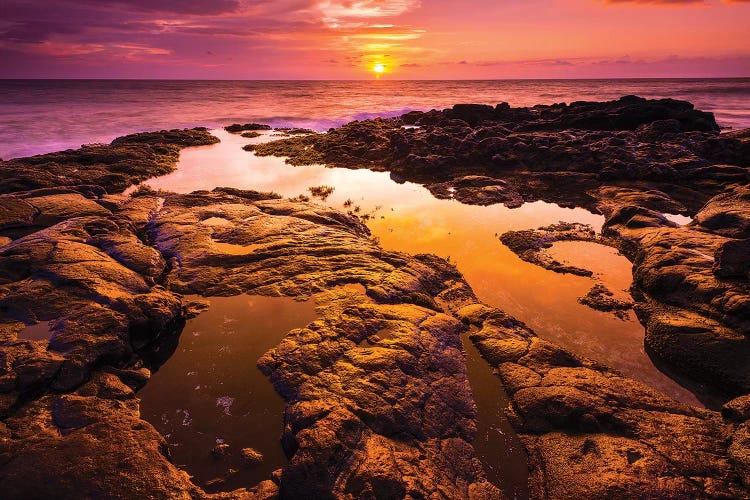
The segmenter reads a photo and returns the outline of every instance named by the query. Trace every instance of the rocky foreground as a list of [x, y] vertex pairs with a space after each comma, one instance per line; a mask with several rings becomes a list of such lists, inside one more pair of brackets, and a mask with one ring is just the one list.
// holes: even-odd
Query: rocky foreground
[[[0, 492], [10, 498], [502, 498], [502, 493], [488, 481], [472, 447], [477, 421], [459, 336], [466, 332], [498, 374], [512, 402], [507, 411], [528, 453], [532, 498], [750, 498], [750, 396], [743, 360], [748, 319], [747, 204], [748, 133], [718, 134], [712, 116], [675, 101], [649, 102], [628, 98], [612, 103], [514, 109], [471, 106], [351, 124], [325, 135], [306, 135], [260, 147], [262, 151], [291, 155], [292, 160], [388, 169], [400, 178], [420, 179], [438, 194], [476, 203], [519, 202], [542, 199], [597, 209], [607, 217], [604, 236], [581, 233], [620, 246], [634, 262], [636, 308], [647, 329], [647, 344], [672, 365], [709, 380], [736, 397], [720, 412], [682, 405], [591, 360], [582, 358], [538, 337], [522, 323], [479, 301], [456, 268], [434, 256], [396, 253], [381, 249], [358, 219], [314, 204], [279, 199], [276, 195], [224, 188], [184, 195], [141, 190], [131, 197], [118, 194], [127, 184], [171, 169], [180, 147], [214, 140], [204, 129], [137, 135], [99, 146], [93, 160], [89, 148], [1, 163], [0, 172], [14, 183], [0, 199], [0, 319]], [[208, 495], [170, 461], [165, 440], [139, 413], [137, 391], [170, 355], [192, 308], [182, 294], [208, 295], [263, 294], [315, 299], [320, 319], [291, 333], [257, 362], [288, 404], [279, 434], [290, 463], [261, 483], [239, 490]], [[41, 321], [52, 321], [49, 341], [25, 340], [24, 329]], [[137, 171], [120, 171], [122, 147], [137, 152]], [[695, 223], [680, 228], [661, 213], [694, 214]], [[532, 232], [519, 240], [541, 248], [546, 244]], [[487, 138], [508, 148], [480, 148]], [[242, 255], [216, 243], [248, 248]], [[461, 156], [459, 142], [478, 156]]]
[[[412, 112], [397, 118], [354, 122], [326, 133], [294, 138], [252, 147], [258, 155], [287, 155], [291, 164], [319, 162], [350, 168], [389, 170], [394, 179], [423, 183], [436, 196], [473, 204], [503, 203], [511, 207], [538, 200], [582, 207], [606, 216], [602, 235], [586, 235], [587, 229], [548, 231], [539, 238], [520, 231], [502, 236], [502, 241], [526, 260], [557, 271], [586, 275], [587, 270], [568, 268], [545, 255], [544, 248], [559, 240], [588, 240], [617, 246], [633, 263], [636, 312], [646, 328], [646, 347], [670, 368], [711, 385], [729, 397], [750, 392], [750, 343], [746, 339], [750, 329], [750, 129], [720, 134], [712, 114], [695, 110], [689, 102], [670, 100], [648, 100], [631, 96], [604, 103], [584, 102], [516, 109], [509, 106], [458, 105], [442, 111]], [[679, 214], [692, 217], [694, 222], [681, 227], [663, 214]]]

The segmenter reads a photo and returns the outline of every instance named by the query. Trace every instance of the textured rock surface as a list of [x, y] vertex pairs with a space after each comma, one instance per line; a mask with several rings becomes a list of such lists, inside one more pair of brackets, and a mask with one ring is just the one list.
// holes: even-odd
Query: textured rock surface
[[502, 243], [524, 260], [555, 272], [572, 274], [580, 276], [593, 276], [592, 271], [560, 262], [551, 256], [546, 250], [552, 247], [555, 242], [562, 241], [580, 241], [600, 243], [604, 241], [590, 226], [578, 223], [561, 223], [532, 230], [509, 231], [499, 236]]
[[578, 302], [599, 311], [611, 312], [617, 317], [624, 320], [628, 320], [629, 316], [628, 311], [633, 307], [633, 303], [628, 300], [615, 297], [613, 292], [608, 289], [605, 285], [597, 282], [585, 296], [579, 298]]
[[[181, 140], [209, 143], [204, 130], [183, 134], [137, 134], [100, 146], [3, 163], [8, 195], [0, 197], [0, 232], [9, 240], [0, 250], [0, 490], [9, 497], [208, 498], [500, 498], [500, 492], [487, 481], [471, 446], [477, 421], [458, 334], [467, 331], [486, 360], [495, 367], [512, 401], [508, 411], [529, 455], [533, 498], [747, 498], [750, 481], [750, 406], [742, 396], [727, 403], [721, 413], [683, 406], [639, 383], [536, 337], [525, 325], [479, 302], [456, 269], [441, 259], [426, 255], [410, 256], [381, 249], [358, 219], [323, 207], [230, 188], [184, 195], [143, 191], [132, 197], [112, 195], [133, 181], [171, 169]], [[747, 132], [717, 135], [712, 117], [677, 101], [648, 102], [632, 97], [604, 104], [581, 103], [530, 108], [458, 106], [444, 112], [412, 113], [400, 118], [355, 123], [328, 134], [300, 137], [262, 150], [293, 153], [292, 162], [311, 161], [392, 169], [394, 175], [427, 182], [435, 194], [467, 202], [519, 204], [536, 198], [599, 210], [606, 218], [604, 237], [634, 260], [638, 315], [647, 326], [647, 344], [672, 364], [733, 385], [730, 391], [744, 393], [747, 280], [743, 265]], [[289, 335], [257, 363], [287, 402], [282, 444], [291, 462], [267, 480], [237, 491], [207, 495], [170, 461], [166, 443], [150, 424], [140, 419], [135, 393], [173, 350], [184, 319], [201, 311], [200, 303], [184, 304], [180, 293], [229, 296], [243, 292], [316, 298], [321, 318]], [[514, 237], [510, 244], [539, 255], [556, 238], [605, 240], [585, 228], [563, 227]], [[49, 341], [23, 339], [24, 326], [51, 320]], [[694, 214], [697, 222], [680, 228], [662, 213]], [[144, 170], [112, 174], [133, 160]]]
[[[132, 198], [105, 198], [107, 216], [66, 213], [71, 217], [22, 237], [0, 249], [0, 272], [5, 342], [0, 347], [3, 423], [0, 488], [13, 497], [76, 496], [140, 498], [208, 497], [169, 461], [167, 445], [150, 424], [140, 420], [134, 391], [148, 381], [148, 367], [158, 366], [168, 354], [187, 312], [177, 291], [230, 295], [245, 292], [305, 297], [317, 293], [322, 318], [307, 328], [295, 331], [259, 363], [289, 404], [283, 441], [292, 462], [277, 476], [247, 490], [218, 494], [225, 497], [266, 498], [279, 494], [288, 498], [432, 496], [438, 498], [500, 498], [500, 492], [487, 481], [471, 444], [475, 430], [475, 412], [458, 337], [464, 325], [439, 309], [433, 298], [460, 274], [445, 262], [432, 256], [411, 256], [380, 250], [359, 220], [316, 205], [279, 200], [270, 195], [228, 189], [187, 195], [142, 193]], [[53, 321], [50, 342], [17, 339], [25, 323]], [[394, 334], [376, 346], [360, 347], [359, 342], [386, 328]], [[37, 467], [40, 457], [67, 464], [64, 470]], [[351, 283], [367, 286], [367, 296], [355, 288], [335, 286]], [[238, 255], [231, 245], [253, 250]]]
[[[586, 208], [603, 214], [607, 218], [602, 235], [573, 237], [617, 246], [634, 264], [634, 295], [638, 317], [646, 327], [646, 345], [655, 356], [685, 375], [710, 383], [729, 396], [750, 392], [748, 331], [750, 318], [750, 285], [746, 253], [750, 215], [750, 129], [720, 134], [712, 115], [695, 110], [690, 103], [671, 100], [648, 100], [630, 96], [606, 103], [577, 103], [514, 109], [509, 106], [458, 105], [442, 111], [412, 112], [397, 118], [354, 122], [326, 134], [288, 139], [255, 147], [256, 154], [286, 155], [291, 164], [315, 163], [390, 171], [394, 179], [421, 182], [437, 196], [475, 204], [504, 203], [509, 206], [539, 200]], [[501, 240], [523, 259], [552, 270], [589, 276], [590, 272], [555, 261], [544, 250], [556, 238], [566, 239], [566, 232], [553, 228], [505, 233]], [[664, 214], [694, 215], [694, 223], [681, 227]]]
[[219, 141], [205, 129], [204, 128], [177, 130], [135, 134], [118, 138], [108, 145], [85, 145], [78, 149], [4, 161], [0, 161], [0, 193], [8, 193], [46, 187], [69, 186], [91, 184], [101, 186], [108, 192], [119, 192], [133, 184], [154, 176], [163, 175], [172, 171], [177, 163], [179, 151], [182, 147], [212, 144]]
[[[626, 378], [607, 368], [577, 356], [535, 336], [526, 326], [498, 310], [466, 300], [456, 315], [473, 328], [471, 338], [485, 358], [495, 366], [511, 399], [508, 412], [529, 454], [532, 498], [747, 498], [742, 471], [747, 463], [743, 455], [739, 461], [727, 449], [727, 440], [734, 430], [718, 413], [694, 408], [673, 401], [643, 384]], [[741, 427], [733, 436], [736, 444], [743, 435]], [[738, 455], [746, 452], [746, 444], [737, 444]], [[454, 300], [453, 307], [459, 307], [463, 302]], [[453, 289], [449, 295], [456, 296], [460, 293]]]

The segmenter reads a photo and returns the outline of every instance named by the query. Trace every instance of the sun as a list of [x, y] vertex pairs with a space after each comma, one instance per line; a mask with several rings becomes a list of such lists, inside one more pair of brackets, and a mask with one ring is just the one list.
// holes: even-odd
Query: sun
[[383, 74], [384, 73], [386, 68], [384, 64], [380, 63], [374, 65], [373, 70], [377, 75]]

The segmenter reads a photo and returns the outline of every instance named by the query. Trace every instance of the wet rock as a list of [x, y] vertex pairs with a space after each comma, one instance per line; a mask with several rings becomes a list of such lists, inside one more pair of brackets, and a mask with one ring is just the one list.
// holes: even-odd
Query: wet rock
[[695, 224], [701, 228], [716, 234], [733, 238], [750, 238], [750, 186], [743, 186], [714, 197], [695, 215]]
[[750, 310], [750, 284], [745, 280], [720, 280], [714, 273], [714, 255], [728, 240], [721, 236], [684, 227], [677, 228], [620, 229], [624, 238], [634, 244], [634, 283], [645, 295], [638, 299], [636, 312], [646, 327], [646, 344], [658, 355], [680, 370], [716, 384], [731, 393], [743, 393], [750, 389], [750, 375], [741, 359], [748, 354], [744, 333], [750, 328], [748, 321]]
[[500, 235], [500, 240], [523, 260], [555, 272], [573, 274], [581, 276], [593, 276], [592, 271], [567, 264], [559, 262], [546, 252], [546, 249], [551, 248], [554, 243], [560, 241], [584, 241], [601, 243], [605, 240], [598, 236], [590, 226], [578, 223], [569, 223], [561, 222], [556, 224], [534, 230], [509, 231]]
[[730, 240], [726, 242], [717, 249], [714, 256], [714, 262], [713, 271], [716, 276], [722, 278], [735, 278], [746, 279], [750, 278], [750, 238], [743, 240]]
[[462, 202], [480, 205], [488, 205], [502, 203], [509, 208], [516, 208], [524, 204], [524, 200], [515, 188], [503, 180], [482, 176], [464, 176], [445, 183], [432, 184], [428, 186], [431, 193], [438, 198], [455, 199]]
[[[76, 217], [16, 240], [0, 252], [1, 302], [4, 316], [28, 322], [53, 320], [49, 349], [39, 362], [59, 354], [63, 360], [54, 370], [53, 386], [63, 389], [74, 388], [85, 380], [91, 368], [104, 360], [114, 361], [127, 359], [135, 348], [147, 343], [160, 333], [179, 323], [183, 315], [179, 299], [160, 287], [152, 287], [141, 275], [112, 258], [93, 243], [114, 227], [118, 234], [134, 239], [134, 235], [108, 219], [92, 217]], [[31, 386], [41, 383], [49, 383], [50, 370], [39, 371], [23, 384]], [[5, 344], [0, 350], [8, 353], [18, 349], [19, 344]], [[19, 369], [13, 369], [16, 374], [25, 373]], [[124, 262], [137, 260], [122, 258]]]
[[[94, 397], [43, 396], [4, 421], [8, 427], [15, 430], [12, 438], [4, 441], [4, 450], [12, 460], [3, 463], [0, 486], [5, 495], [14, 498], [41, 498], [50, 497], [65, 498], [84, 497], [131, 498], [135, 496], [147, 496], [153, 498], [169, 498], [198, 495], [199, 491], [189, 480], [187, 475], [172, 465], [166, 457], [166, 444], [153, 427], [139, 418], [136, 404]], [[39, 467], [40, 456], [55, 467]]]
[[728, 237], [745, 239], [750, 238], [750, 186], [742, 186], [716, 196], [709, 201], [695, 216], [695, 224], [700, 227], [713, 233]]
[[[647, 100], [628, 95], [619, 100], [600, 103], [583, 102], [521, 108], [462, 105], [446, 111], [412, 112], [399, 118], [356, 121], [321, 135], [288, 139], [254, 147], [257, 154], [288, 156], [291, 164], [325, 163], [329, 165], [390, 171], [394, 178], [422, 183], [437, 196], [474, 204], [505, 203], [511, 206], [540, 199], [566, 206], [580, 206], [606, 216], [602, 237], [592, 233], [571, 239], [612, 245], [633, 261], [638, 319], [649, 329], [646, 339], [650, 352], [678, 371], [726, 390], [723, 379], [728, 373], [732, 393], [748, 392], [743, 367], [720, 357], [726, 352], [744, 346], [736, 341], [747, 332], [750, 309], [742, 245], [728, 240], [747, 240], [747, 194], [750, 136], [745, 130], [721, 135], [711, 114], [695, 110], [690, 103], [672, 100]], [[505, 235], [503, 241], [523, 259], [552, 270], [590, 276], [591, 271], [555, 261], [547, 252], [553, 231], [515, 232]], [[680, 317], [695, 319], [693, 327], [707, 329], [701, 336], [676, 338], [674, 329], [664, 328], [666, 315], [658, 313], [673, 307], [681, 309]], [[696, 215], [693, 223], [680, 227], [664, 214]]]
[[231, 133], [239, 133], [245, 131], [254, 131], [271, 130], [271, 127], [269, 125], [253, 123], [239, 124], [236, 123], [225, 127], [224, 126], [225, 130]]
[[313, 134], [318, 133], [312, 129], [302, 128], [289, 128], [283, 127], [281, 128], [275, 128], [275, 130], [281, 132], [286, 135], [300, 135]]
[[60, 194], [27, 198], [24, 200], [31, 205], [38, 211], [38, 215], [34, 219], [34, 224], [41, 226], [50, 226], [67, 219], [75, 217], [96, 216], [104, 216], [111, 215], [111, 212], [94, 201], [76, 193], [69, 194]]
[[[283, 442], [288, 453], [293, 453], [289, 466], [282, 473], [280, 488], [281, 495], [326, 495], [331, 491], [358, 497], [374, 496], [393, 497], [438, 494], [462, 498], [479, 486], [496, 498], [500, 493], [477, 473], [481, 469], [469, 444], [474, 431], [472, 403], [456, 395], [468, 394], [468, 383], [460, 353], [461, 324], [449, 316], [411, 304], [383, 305], [353, 291], [343, 290], [324, 293], [321, 320], [312, 327], [294, 331], [259, 361], [259, 366], [290, 403], [286, 415]], [[387, 326], [392, 335], [373, 346], [361, 346], [360, 341]], [[335, 464], [344, 462], [353, 464], [343, 470]]]
[[[225, 188], [186, 195], [142, 191], [130, 199], [113, 198], [96, 189], [54, 186], [98, 183], [110, 192], [171, 167], [184, 142], [208, 140], [204, 131], [139, 135], [75, 151], [3, 163], [8, 192], [43, 187], [54, 190], [14, 196], [4, 213], [13, 241], [0, 249], [0, 304], [2, 311], [0, 358], [0, 490], [10, 497], [209, 497], [169, 461], [167, 443], [140, 417], [133, 393], [168, 354], [186, 313], [178, 293], [229, 295], [246, 292], [304, 297], [316, 294], [322, 318], [291, 333], [257, 363], [287, 402], [282, 441], [290, 464], [253, 488], [218, 494], [219, 498], [329, 497], [498, 498], [501, 493], [487, 481], [472, 447], [477, 421], [458, 335], [472, 327], [470, 338], [497, 370], [511, 399], [509, 416], [529, 452], [533, 498], [676, 497], [747, 497], [750, 448], [742, 399], [727, 404], [725, 415], [680, 404], [609, 369], [536, 337], [523, 323], [477, 301], [457, 270], [438, 257], [406, 255], [379, 249], [359, 220], [331, 209], [260, 193]], [[646, 346], [673, 365], [744, 395], [750, 385], [747, 364], [747, 279], [717, 277], [714, 256], [743, 235], [743, 189], [724, 189], [746, 178], [748, 136], [741, 133], [717, 135], [713, 118], [680, 101], [625, 98], [618, 101], [524, 108], [471, 106], [351, 124], [322, 135], [303, 136], [256, 148], [260, 154], [291, 154], [290, 163], [315, 162], [390, 170], [399, 178], [437, 185], [436, 193], [464, 185], [462, 202], [488, 202], [516, 192], [521, 200], [545, 199], [599, 211], [606, 216], [605, 237], [634, 260], [636, 312], [646, 326]], [[589, 228], [561, 226], [511, 237], [508, 244], [544, 264], [544, 250], [559, 238], [605, 241]], [[65, 212], [52, 203], [58, 222], [48, 228], [28, 227], [38, 212], [26, 199], [72, 195], [107, 210], [97, 213]], [[14, 339], [24, 324], [53, 320], [50, 344]], [[695, 213], [708, 202], [694, 224], [678, 228], [661, 213]], [[252, 248], [241, 255], [225, 252], [216, 242]], [[337, 285], [363, 284], [366, 294]], [[727, 270], [738, 261], [727, 258], [719, 268]], [[57, 466], [38, 468], [41, 457]], [[407, 120], [421, 128], [402, 129]]]
[[601, 283], [596, 283], [585, 296], [579, 298], [578, 302], [593, 309], [606, 312], [612, 312], [620, 319], [626, 320], [630, 317], [627, 311], [633, 307], [633, 302], [623, 299], [615, 298], [613, 293]]
[[46, 347], [35, 341], [20, 341], [6, 342], [0, 350], [0, 392], [15, 393], [24, 393], [44, 387], [56, 376], [65, 359], [62, 355], [49, 351]]
[[[109, 204], [111, 215], [73, 217], [14, 241], [0, 253], [4, 313], [11, 317], [51, 319], [53, 333], [48, 350], [33, 342], [6, 343], [0, 349], [9, 373], [1, 378], [9, 414], [3, 423], [25, 431], [15, 436], [8, 452], [14, 465], [0, 467], [0, 482], [6, 490], [24, 496], [44, 496], [57, 471], [29, 473], [32, 456], [54, 447], [53, 460], [61, 460], [62, 453], [74, 464], [59, 490], [64, 495], [77, 482], [88, 481], [84, 494], [129, 498], [146, 491], [155, 498], [181, 495], [208, 496], [169, 462], [166, 444], [138, 415], [138, 403], [132, 392], [147, 382], [150, 372], [142, 365], [159, 366], [161, 339], [169, 340], [187, 313], [175, 291], [230, 294], [246, 291], [306, 297], [319, 291], [323, 320], [293, 333], [259, 362], [289, 404], [283, 443], [294, 454], [275, 482], [264, 482], [251, 489], [225, 493], [223, 497], [324, 496], [440, 495], [453, 498], [500, 497], [497, 489], [487, 482], [472, 447], [475, 415], [460, 349], [461, 323], [441, 310], [433, 297], [461, 275], [445, 261], [431, 256], [414, 257], [378, 249], [359, 220], [324, 207], [281, 200], [275, 196], [227, 189], [184, 195], [145, 193]], [[62, 394], [32, 400], [16, 408], [19, 395], [33, 395], [32, 388], [48, 388]], [[253, 252], [242, 255], [225, 254], [214, 241], [254, 246]], [[388, 332], [372, 347], [359, 346], [362, 340], [387, 328]], [[371, 296], [336, 284], [361, 283]], [[246, 462], [259, 459], [251, 450], [242, 450]], [[20, 484], [22, 477], [35, 477], [39, 485]], [[105, 461], [88, 461], [92, 453], [108, 455]], [[144, 478], [130, 478], [130, 470], [151, 474]], [[24, 323], [8, 323], [11, 334]], [[228, 451], [225, 445], [216, 448], [217, 455]]]
[[213, 458], [219, 460], [225, 457], [230, 454], [230, 445], [226, 443], [219, 443], [211, 449], [211, 454]]
[[16, 227], [25, 227], [33, 225], [33, 219], [37, 214], [37, 210], [29, 203], [16, 197], [2, 196], [0, 199], [0, 229]]
[[750, 395], [745, 395], [733, 399], [724, 404], [721, 409], [722, 416], [727, 420], [740, 423], [750, 419]]
[[259, 452], [252, 448], [243, 448], [240, 452], [240, 457], [242, 461], [243, 465], [250, 467], [260, 464], [263, 460], [263, 455]]
[[135, 397], [135, 391], [123, 382], [120, 377], [112, 373], [98, 372], [92, 376], [88, 382], [76, 390], [75, 394], [81, 396], [95, 396], [104, 399], [111, 399], [120, 400], [131, 399]]
[[[164, 257], [180, 262], [167, 277], [172, 289], [182, 293], [223, 294], [250, 292], [271, 295], [305, 295], [326, 290], [335, 285], [358, 282], [368, 287], [368, 292], [386, 301], [409, 294], [425, 294], [424, 288], [405, 267], [414, 265], [425, 266], [400, 254], [386, 252], [372, 246], [367, 228], [356, 218], [313, 204], [292, 202], [273, 198], [255, 201], [220, 191], [198, 195], [168, 195], [162, 209], [153, 221], [150, 235]], [[252, 246], [253, 251], [244, 255], [228, 254], [214, 245], [215, 240], [242, 246]], [[308, 280], [300, 281], [296, 276], [307, 276]]]
[[134, 134], [118, 138], [108, 145], [98, 145], [84, 146], [79, 149], [9, 160], [0, 163], [0, 193], [9, 193], [39, 188], [87, 184], [102, 186], [108, 193], [120, 192], [132, 184], [156, 176], [171, 172], [176, 164], [180, 148], [217, 143], [218, 139], [202, 128]]
[[[539, 498], [671, 497], [717, 498], [726, 495], [744, 497], [746, 493], [741, 478], [747, 448], [739, 433], [735, 434], [734, 443], [728, 452], [724, 443], [726, 426], [718, 413], [689, 407], [675, 402], [642, 384], [626, 378], [589, 360], [578, 358], [558, 347], [537, 339], [531, 331], [518, 324], [507, 327], [496, 321], [494, 328], [481, 328], [471, 337], [484, 357], [492, 361], [496, 342], [512, 341], [517, 347], [507, 353], [497, 370], [511, 398], [511, 418], [528, 452], [531, 470], [531, 497]], [[485, 310], [485, 322], [498, 314]]]
[[488, 105], [474, 104], [456, 104], [450, 109], [443, 111], [447, 118], [452, 119], [462, 120], [470, 125], [474, 126], [485, 120], [493, 121], [495, 115], [495, 111], [494, 107]]
[[[690, 103], [669, 100], [651, 101], [631, 96], [617, 101], [517, 108], [506, 106], [460, 105], [448, 110], [409, 114], [399, 118], [367, 120], [351, 123], [317, 136], [288, 139], [249, 148], [257, 154], [287, 156], [292, 164], [322, 163], [353, 168], [387, 169], [404, 178], [429, 185], [471, 173], [481, 175], [512, 170], [530, 172], [567, 171], [587, 172], [606, 180], [670, 179], [683, 175], [698, 180], [718, 175], [715, 171], [704, 169], [716, 163], [731, 163], [742, 158], [744, 139], [717, 136], [718, 128], [711, 114], [694, 110]], [[401, 127], [404, 123], [420, 125], [418, 129]], [[737, 181], [743, 172], [731, 172]], [[640, 133], [633, 131], [641, 126]]]
[[747, 421], [738, 427], [736, 431], [732, 434], [731, 441], [728, 450], [728, 454], [735, 466], [743, 484], [748, 488], [750, 485], [750, 430]]

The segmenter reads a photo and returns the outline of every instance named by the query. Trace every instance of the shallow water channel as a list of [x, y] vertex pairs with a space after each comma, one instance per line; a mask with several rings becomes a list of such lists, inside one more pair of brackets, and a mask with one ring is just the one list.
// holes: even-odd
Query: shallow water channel
[[[174, 353], [139, 393], [142, 416], [156, 427], [168, 442], [174, 463], [189, 472], [197, 483], [209, 491], [248, 487], [268, 478], [271, 472], [285, 465], [287, 461], [280, 444], [283, 421], [284, 401], [256, 365], [257, 360], [269, 349], [277, 345], [290, 330], [306, 326], [316, 318], [314, 301], [300, 302], [287, 297], [271, 297], [241, 295], [232, 297], [210, 297], [209, 309], [187, 322]], [[241, 449], [251, 448], [264, 456], [260, 464], [250, 464], [242, 461]], [[228, 445], [227, 451], [213, 450], [220, 444]]]
[[[555, 257], [596, 272], [593, 278], [559, 274], [522, 261], [499, 241], [498, 236], [509, 229], [529, 229], [562, 221], [587, 223], [599, 230], [604, 218], [580, 208], [571, 209], [544, 202], [528, 203], [514, 210], [498, 205], [484, 207], [437, 199], [419, 184], [393, 182], [388, 173], [312, 166], [294, 167], [275, 157], [258, 157], [241, 149], [242, 145], [275, 139], [270, 132], [251, 140], [216, 129], [221, 144], [184, 149], [176, 172], [147, 182], [152, 188], [183, 193], [222, 186], [275, 192], [287, 197], [310, 194], [308, 187], [326, 185], [336, 188], [326, 199], [313, 201], [371, 216], [366, 223], [384, 248], [413, 253], [431, 253], [447, 258], [457, 265], [480, 299], [503, 310], [528, 324], [539, 336], [608, 365], [683, 402], [703, 406], [696, 395], [657, 369], [643, 349], [644, 330], [631, 311], [628, 320], [619, 319], [612, 314], [593, 310], [577, 302], [598, 282], [603, 283], [618, 296], [627, 298], [631, 280], [631, 264], [614, 249], [593, 243], [557, 243], [550, 251]], [[213, 299], [209, 310], [187, 324], [177, 351], [138, 395], [144, 399], [144, 414], [170, 442], [177, 443], [176, 433], [183, 431], [186, 405], [194, 401], [192, 433], [202, 421], [205, 437], [186, 437], [174, 450], [177, 465], [188, 463], [178, 449], [188, 447], [211, 458], [210, 449], [221, 439], [229, 417], [243, 414], [255, 405], [253, 397], [235, 397], [232, 416], [215, 406], [222, 382], [235, 391], [247, 389], [251, 375], [227, 375], [229, 366], [240, 364], [255, 377], [262, 377], [254, 364], [263, 352], [277, 343], [290, 328], [304, 326], [305, 312], [297, 308], [305, 306], [290, 299], [267, 299], [247, 297]], [[502, 415], [494, 417], [501, 386], [486, 391], [488, 365], [467, 345], [467, 363], [480, 418], [478, 443], [508, 424]], [[223, 318], [236, 318], [251, 331], [273, 319], [279, 330], [272, 334], [252, 335], [252, 348], [244, 333], [228, 333]], [[281, 416], [268, 420], [266, 432], [274, 436], [278, 453]], [[276, 300], [272, 314], [264, 307], [247, 308], [245, 303], [257, 300], [258, 304]], [[202, 363], [208, 378], [201, 383], [190, 378]], [[505, 489], [510, 497], [526, 495], [510, 482]], [[220, 351], [230, 337], [234, 344], [232, 357]], [[201, 399], [209, 386], [218, 388], [205, 401]], [[250, 480], [248, 472], [239, 471], [235, 477]], [[507, 460], [519, 460], [515, 450]], [[498, 418], [496, 424], [483, 421]], [[254, 447], [250, 442], [236, 445]], [[197, 476], [196, 469], [186, 469]]]

